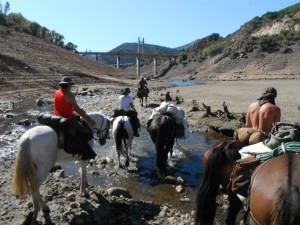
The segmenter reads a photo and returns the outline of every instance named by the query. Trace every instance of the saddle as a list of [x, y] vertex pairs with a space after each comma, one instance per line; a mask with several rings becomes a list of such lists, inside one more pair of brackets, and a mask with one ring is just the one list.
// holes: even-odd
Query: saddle
[[88, 142], [93, 138], [93, 132], [87, 123], [81, 123], [75, 119], [71, 120], [58, 116], [48, 113], [40, 113], [37, 118], [39, 123], [49, 126], [55, 130], [58, 136], [62, 135], [63, 136], [62, 140], [58, 137], [59, 143], [59, 147], [64, 149], [64, 151], [70, 154], [79, 154], [83, 160], [95, 158], [96, 154], [91, 147]]
[[114, 117], [123, 116], [127, 116], [131, 119], [129, 120], [131, 124], [131, 125], [134, 129], [136, 131], [141, 127], [140, 122], [138, 118], [138, 113], [136, 111], [132, 110], [119, 109], [115, 109], [114, 112], [113, 118]]

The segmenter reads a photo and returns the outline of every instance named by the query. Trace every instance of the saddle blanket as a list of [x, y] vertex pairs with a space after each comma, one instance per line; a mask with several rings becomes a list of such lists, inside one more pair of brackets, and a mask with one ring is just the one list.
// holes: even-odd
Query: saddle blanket
[[242, 148], [239, 152], [240, 153], [242, 158], [245, 158], [251, 156], [256, 156], [258, 154], [264, 153], [272, 151], [274, 151], [268, 147], [267, 146], [262, 143], [264, 142], [259, 142], [259, 143], [247, 146]]

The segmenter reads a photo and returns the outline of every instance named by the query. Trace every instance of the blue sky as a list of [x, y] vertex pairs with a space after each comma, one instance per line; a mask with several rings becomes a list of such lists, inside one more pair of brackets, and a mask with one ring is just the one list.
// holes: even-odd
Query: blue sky
[[[65, 43], [71, 42], [77, 46], [77, 51], [90, 51], [106, 52], [126, 42], [131, 43], [138, 41], [138, 37], [143, 38], [145, 43], [158, 45], [173, 48], [181, 46], [214, 33], [218, 33], [224, 37], [240, 28], [244, 24], [256, 16], [261, 16], [267, 12], [271, 12], [278, 11], [299, 2], [295, 0], [206, 0], [146, 0], [80, 0], [32, 0], [28, 1], [18, 0], [8, 0], [11, 9], [10, 12], [20, 13], [27, 19], [62, 34], [65, 38]], [[6, 1], [0, 0], [3, 6]]]

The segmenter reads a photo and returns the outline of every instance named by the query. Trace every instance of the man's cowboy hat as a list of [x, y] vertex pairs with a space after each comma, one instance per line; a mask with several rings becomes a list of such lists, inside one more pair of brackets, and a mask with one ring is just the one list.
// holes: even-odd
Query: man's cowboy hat
[[130, 89], [128, 88], [124, 88], [126, 89], [122, 90], [122, 95], [128, 95], [130, 93]]
[[277, 90], [273, 87], [268, 87], [262, 94], [260, 98], [257, 99], [260, 100], [266, 98], [274, 98], [274, 100], [277, 96]]
[[74, 85], [75, 84], [73, 80], [69, 77], [67, 76], [63, 76], [60, 82], [59, 81], [59, 85], [66, 84], [70, 84]]

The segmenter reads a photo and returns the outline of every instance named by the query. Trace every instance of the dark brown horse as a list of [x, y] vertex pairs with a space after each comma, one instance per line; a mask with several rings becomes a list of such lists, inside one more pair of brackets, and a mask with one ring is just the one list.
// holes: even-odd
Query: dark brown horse
[[147, 124], [147, 129], [150, 135], [151, 139], [155, 145], [156, 151], [156, 167], [158, 176], [160, 179], [164, 179], [166, 175], [166, 171], [168, 156], [169, 152], [170, 153], [172, 157], [173, 146], [175, 141], [176, 133], [176, 122], [172, 115], [168, 113], [163, 113], [165, 114], [161, 114], [154, 118], [149, 120]]
[[137, 95], [137, 96], [140, 100], [140, 104], [143, 108], [144, 98], [145, 100], [145, 105], [147, 108], [147, 98], [149, 93], [149, 89], [146, 87], [142, 88], [144, 89], [138, 90]]
[[[293, 225], [300, 224], [300, 198], [299, 194], [300, 186], [300, 156], [296, 154], [285, 154], [271, 159], [262, 164], [253, 172], [252, 179], [252, 187], [250, 191], [250, 213], [251, 217], [250, 221], [252, 225], [281, 225], [286, 224]], [[230, 182], [230, 177], [233, 167], [235, 161], [241, 157], [238, 152], [244, 145], [237, 141], [220, 141], [206, 151], [203, 158], [204, 176], [203, 181], [198, 191], [196, 202], [196, 212], [195, 225], [213, 225], [217, 207], [216, 200], [220, 185], [228, 195], [229, 205], [228, 214], [226, 220], [226, 225], [235, 225], [237, 215], [242, 207], [242, 203], [234, 192], [232, 192]], [[244, 217], [242, 222], [246, 223], [246, 217]]]

